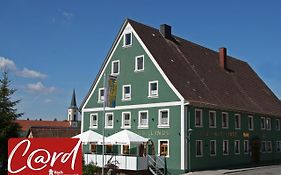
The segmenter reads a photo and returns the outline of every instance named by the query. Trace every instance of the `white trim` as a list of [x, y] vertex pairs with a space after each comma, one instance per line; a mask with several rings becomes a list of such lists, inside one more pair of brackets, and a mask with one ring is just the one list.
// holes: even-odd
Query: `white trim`
[[[123, 85], [122, 88], [122, 99], [120, 100], [125, 101], [130, 101], [132, 97], [132, 91], [131, 84], [126, 84], [128, 85]], [[125, 87], [129, 87], [130, 90], [129, 97], [125, 98]]]
[[[123, 46], [122, 47], [126, 48], [127, 47], [131, 47], [133, 42], [133, 38], [132, 35], [133, 35], [131, 31], [129, 32], [124, 32], [121, 38], [123, 37]], [[126, 45], [125, 42], [126, 44], [126, 37], [124, 37], [128, 34], [130, 34], [130, 44]]]
[[103, 76], [105, 69], [108, 65], [112, 57], [112, 56], [120, 42], [124, 33], [125, 33], [127, 29], [134, 34], [135, 37], [138, 41], [146, 53], [153, 63], [166, 82], [173, 91], [177, 96], [180, 100], [184, 100], [183, 96], [179, 93], [179, 92], [174, 86], [168, 78], [164, 72], [156, 61], [152, 54], [150, 52], [145, 45], [138, 35], [129, 23], [125, 26], [126, 23], [125, 22], [122, 26], [120, 31], [118, 35], [119, 37], [114, 44], [115, 44], [110, 50], [110, 54], [107, 58], [107, 60], [96, 81], [94, 85], [92, 86], [94, 86], [91, 91], [87, 97], [84, 104], [83, 104], [82, 108], [83, 110], [90, 99], [97, 87], [98, 83]]
[[[122, 121], [121, 128], [124, 129], [130, 129], [131, 127], [131, 112], [129, 111], [124, 111], [126, 112], [122, 112]], [[125, 120], [124, 116], [125, 118], [124, 114], [129, 114], [129, 126], [125, 126], [125, 122], [124, 124]]]
[[[201, 109], [196, 108], [194, 114], [194, 126], [198, 128], [204, 127], [203, 126], [203, 110]], [[200, 111], [200, 125], [196, 125], [196, 112], [199, 111]]]
[[[114, 116], [113, 112], [108, 112], [110, 113], [105, 113], [105, 118], [104, 122], [105, 120], [104, 124], [104, 128], [107, 129], [113, 129], [114, 127]], [[112, 115], [112, 126], [108, 126], [108, 115]]]
[[[97, 129], [98, 127], [98, 113], [91, 113], [90, 116], [90, 123], [89, 121], [90, 125], [89, 128], [92, 129]], [[93, 126], [92, 120], [93, 122], [93, 116], [96, 115], [96, 126]]]
[[[249, 131], [253, 131], [254, 129], [254, 120], [252, 115], [248, 115], [248, 129]], [[253, 128], [250, 128], [250, 121], [251, 119], [252, 127]]]
[[170, 150], [169, 146], [170, 148], [169, 143], [169, 139], [158, 139], [158, 156], [160, 156], [160, 142], [162, 142], [160, 141], [167, 142], [167, 147], [168, 151], [167, 149], [167, 155], [164, 157], [168, 157], [166, 158], [170, 157], [169, 150]]
[[[195, 153], [196, 157], [203, 157], [204, 156], [203, 149], [204, 148], [203, 145], [203, 140], [196, 140], [195, 143]], [[197, 155], [197, 142], [201, 142], [200, 148], [201, 152], [201, 155]]]
[[81, 129], [80, 133], [83, 133], [84, 125], [84, 112], [82, 108], [81, 121]]
[[[222, 112], [222, 128], [224, 129], [228, 129], [229, 127], [229, 116], [228, 112]], [[225, 128], [223, 125], [223, 114], [226, 114], [226, 118], [227, 120], [226, 121], [227, 125]]]
[[[249, 140], [244, 140], [243, 144], [244, 150], [243, 148], [244, 154], [249, 154]], [[245, 145], [247, 145], [247, 153], [246, 151], [245, 153], [246, 148], [245, 150]], [[247, 141], [247, 144], [246, 143]]]
[[[216, 111], [209, 111], [209, 122], [209, 128], [216, 128], [217, 127], [216, 116]], [[210, 118], [211, 114], [210, 116], [211, 113], [214, 113], [214, 126], [211, 126], [210, 123], [211, 125], [210, 121]]]
[[[160, 128], [170, 128], [170, 121], [169, 123], [170, 119], [170, 110], [168, 109], [159, 109], [158, 112], [158, 123], [157, 127]], [[168, 116], [167, 121], [168, 119], [167, 124], [161, 124], [161, 112], [164, 112], [162, 111], [167, 111], [167, 118]]]
[[[271, 125], [272, 125], [271, 119], [272, 118], [268, 117], [266, 119], [266, 129], [267, 131], [271, 131], [272, 127]], [[268, 121], [269, 121], [269, 122], [268, 123]]]
[[[210, 144], [209, 142], [210, 146], [210, 156], [212, 157], [217, 155], [217, 145], [216, 147], [217, 143], [216, 145], [216, 140], [210, 140]], [[212, 154], [211, 146], [211, 142], [214, 142], [214, 152], [216, 153]]]
[[[234, 143], [234, 153], [235, 155], [239, 155], [241, 151], [240, 152], [240, 148], [241, 144], [240, 146], [240, 140], [235, 140]], [[238, 152], [236, 152], [236, 148], [238, 142]]]
[[[144, 71], [144, 55], [138, 55], [140, 56], [136, 56], [135, 59], [135, 67], [134, 71], [136, 72], [140, 72]], [[142, 58], [143, 60], [142, 69], [138, 69], [138, 61], [137, 63], [138, 58]]]
[[104, 87], [100, 88], [98, 90], [98, 103], [103, 103], [104, 101], [104, 99], [102, 101], [101, 96], [101, 90], [103, 90], [104, 92], [103, 99], [104, 97], [105, 99], [105, 95]]
[[[275, 119], [275, 129], [276, 131], [280, 131], [280, 119]], [[278, 127], [277, 128], [277, 123], [278, 123]], [[278, 122], [277, 122], [277, 121], [278, 121]]]
[[[229, 140], [223, 140], [223, 150], [222, 148], [223, 155], [229, 155]], [[224, 153], [224, 149], [225, 145], [224, 142], [228, 143], [227, 144], [227, 148], [226, 146], [227, 150], [226, 148], [227, 152], [228, 153]]]
[[[139, 111], [138, 114], [138, 129], [148, 129], [149, 127], [149, 114], [148, 110], [142, 110], [144, 111]], [[142, 113], [147, 113], [147, 126], [141, 125], [141, 121], [140, 123], [141, 120], [140, 119], [141, 115], [140, 114]]]
[[187, 162], [188, 164], [187, 157], [187, 152], [186, 154], [187, 146], [187, 130], [188, 132], [187, 127], [186, 120], [188, 116], [187, 115], [187, 107], [185, 107], [184, 100], [181, 100], [181, 136], [180, 134], [181, 140], [181, 168], [182, 170], [186, 170], [187, 168]]
[[[111, 75], [115, 75], [113, 76], [119, 75], [121, 66], [120, 64], [120, 60], [113, 60], [111, 63]], [[118, 66], [118, 72], [116, 73], [114, 73], [114, 65], [115, 63], [119, 63], [117, 64]]]
[[[266, 128], [266, 121], [265, 117], [260, 117], [260, 126], [261, 130], [265, 130]], [[262, 120], [264, 120], [263, 124], [265, 125], [263, 127], [262, 125]]]
[[[235, 119], [234, 126], [235, 124], [234, 128], [235, 126], [235, 130], [241, 130], [241, 114], [234, 114], [234, 121]], [[236, 116], [238, 116], [238, 120], [239, 118], [238, 123], [239, 127], [236, 126]]]
[[[155, 81], [149, 81], [148, 92], [148, 98], [158, 98], [159, 96], [159, 92], [158, 94], [159, 90], [159, 87], [158, 80], [153, 80]], [[155, 94], [152, 94], [151, 88], [151, 84], [154, 84], [152, 83], [156, 83], [156, 85], [157, 89]]]
[[[105, 109], [106, 111], [123, 110], [135, 109], [148, 108], [161, 107], [176, 106], [180, 106], [181, 104], [181, 102], [177, 101], [173, 101], [175, 102], [171, 102], [155, 103], [139, 104], [135, 105], [131, 105], [117, 106], [115, 108], [111, 108], [107, 107]], [[103, 111], [103, 110], [102, 106], [97, 108], [88, 108], [82, 110], [85, 112]]]

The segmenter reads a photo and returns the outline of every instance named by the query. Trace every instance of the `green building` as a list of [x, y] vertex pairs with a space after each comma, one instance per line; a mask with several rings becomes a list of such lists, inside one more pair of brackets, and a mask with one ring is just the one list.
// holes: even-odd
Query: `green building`
[[[123, 129], [128, 129], [146, 138], [150, 138], [154, 146], [155, 154], [165, 156], [169, 174], [176, 174], [205, 169], [224, 168], [233, 166], [250, 165], [257, 163], [267, 163], [281, 161], [281, 134], [280, 130], [281, 104], [279, 100], [247, 63], [227, 55], [227, 48], [220, 48], [218, 52], [209, 49], [176, 36], [172, 35], [171, 27], [165, 24], [160, 26], [160, 29], [153, 28], [129, 19], [127, 19], [123, 24], [97, 76], [84, 100], [81, 105], [82, 121], [81, 132], [91, 129], [101, 134], [104, 126], [105, 136], [109, 136]], [[116, 76], [118, 82], [116, 108], [105, 108], [105, 123], [103, 127], [103, 105], [104, 95], [103, 74]], [[128, 152], [134, 152], [140, 148], [130, 147]]]

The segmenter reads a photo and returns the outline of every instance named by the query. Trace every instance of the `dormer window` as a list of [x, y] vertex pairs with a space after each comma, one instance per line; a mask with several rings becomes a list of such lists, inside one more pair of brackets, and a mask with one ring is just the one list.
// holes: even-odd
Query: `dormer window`
[[98, 99], [99, 104], [100, 103], [104, 101], [104, 88], [99, 88]]
[[118, 60], [114, 60], [116, 61], [112, 61], [112, 65], [111, 74], [114, 75], [118, 75], [120, 71], [120, 61]]
[[123, 43], [124, 41], [123, 46], [125, 47], [133, 45], [132, 44], [132, 33], [126, 33], [124, 34], [124, 38]]

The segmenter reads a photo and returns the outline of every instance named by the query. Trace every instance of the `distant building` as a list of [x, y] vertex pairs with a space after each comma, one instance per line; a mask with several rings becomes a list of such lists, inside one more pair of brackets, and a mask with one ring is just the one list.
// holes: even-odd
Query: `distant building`
[[41, 119], [39, 120], [18, 120], [16, 121], [22, 128], [21, 136], [24, 137], [32, 138], [39, 137], [71, 137], [79, 134], [81, 130], [80, 127], [80, 121], [78, 121], [79, 113], [78, 106], [77, 108], [76, 101], [75, 90], [73, 90], [73, 92], [70, 106], [68, 107], [67, 116], [67, 120], [61, 121], [45, 121]]

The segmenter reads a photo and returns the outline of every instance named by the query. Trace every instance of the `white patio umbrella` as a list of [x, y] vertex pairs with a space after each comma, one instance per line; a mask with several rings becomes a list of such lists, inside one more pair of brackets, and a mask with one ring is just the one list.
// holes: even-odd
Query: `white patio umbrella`
[[98, 143], [102, 142], [103, 138], [103, 136], [102, 135], [91, 130], [87, 130], [89, 131], [86, 131], [80, 134], [73, 137], [74, 138], [79, 138], [82, 142], [83, 143]]
[[138, 144], [141, 144], [148, 141], [150, 139], [146, 138], [145, 138], [131, 131], [125, 129], [110, 136], [105, 139], [105, 142], [108, 143], [120, 145]]

